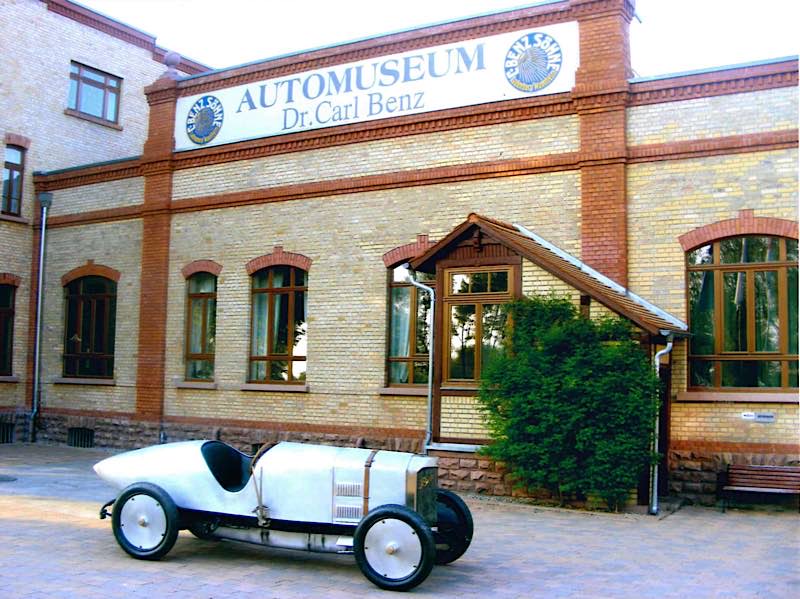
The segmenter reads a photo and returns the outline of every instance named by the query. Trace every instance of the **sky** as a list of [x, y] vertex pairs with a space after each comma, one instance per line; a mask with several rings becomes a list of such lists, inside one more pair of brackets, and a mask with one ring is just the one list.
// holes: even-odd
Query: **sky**
[[[533, 0], [407, 0], [389, 2], [377, 0], [118, 0], [76, 0], [81, 4], [155, 36], [159, 45], [214, 68], [222, 68], [440, 22], [535, 4]], [[800, 0], [636, 0], [636, 16], [631, 27], [632, 65], [636, 75], [646, 77], [795, 55], [800, 54]]]

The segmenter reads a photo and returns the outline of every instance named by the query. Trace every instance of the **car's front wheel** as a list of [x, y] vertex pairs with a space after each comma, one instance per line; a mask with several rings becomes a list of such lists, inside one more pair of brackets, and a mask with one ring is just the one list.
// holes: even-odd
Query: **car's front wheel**
[[437, 489], [437, 529], [434, 535], [437, 547], [436, 558], [436, 564], [441, 565], [450, 563], [461, 557], [466, 551], [471, 543], [474, 527], [471, 513], [467, 505], [457, 494], [445, 489]]
[[436, 553], [434, 538], [431, 529], [418, 513], [404, 506], [398, 505], [386, 505], [374, 509], [359, 523], [354, 536], [354, 550], [356, 561], [365, 577], [379, 587], [388, 590], [405, 591], [418, 585], [426, 579], [433, 567]]
[[179, 515], [176, 505], [169, 495], [159, 486], [148, 483], [135, 483], [122, 491], [114, 503], [112, 518], [112, 528], [118, 544], [131, 556], [138, 559], [155, 560], [159, 559], [168, 553], [176, 541], [179, 530]]

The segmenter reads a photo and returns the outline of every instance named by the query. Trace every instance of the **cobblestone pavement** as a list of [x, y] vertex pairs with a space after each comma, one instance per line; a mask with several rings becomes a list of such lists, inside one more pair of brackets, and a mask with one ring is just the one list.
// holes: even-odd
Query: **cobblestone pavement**
[[[665, 518], [636, 514], [587, 513], [468, 498], [475, 520], [475, 540], [465, 556], [450, 566], [436, 567], [430, 577], [410, 594], [422, 597], [495, 597], [499, 598], [576, 597], [786, 598], [800, 596], [800, 517], [788, 510], [730, 511], [685, 507]], [[0, 596], [11, 598], [71, 597], [92, 598], [127, 597], [218, 598], [245, 594], [261, 598], [322, 598], [389, 597], [363, 578], [351, 556], [311, 554], [224, 542], [200, 541], [183, 531], [169, 555], [158, 563], [130, 559], [115, 543], [109, 520], [98, 520], [98, 507], [115, 494], [91, 472], [91, 464], [110, 454], [104, 450], [21, 444], [0, 445]]]

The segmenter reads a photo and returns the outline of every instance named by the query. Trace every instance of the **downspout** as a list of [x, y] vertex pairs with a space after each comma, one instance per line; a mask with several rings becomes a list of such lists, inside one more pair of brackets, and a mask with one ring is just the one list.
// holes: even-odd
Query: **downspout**
[[42, 209], [41, 220], [41, 227], [38, 262], [38, 273], [35, 334], [32, 403], [32, 409], [30, 415], [30, 423], [29, 440], [32, 444], [36, 440], [35, 421], [39, 409], [41, 389], [41, 340], [42, 318], [43, 288], [44, 276], [46, 232], [48, 211], [52, 203], [53, 194], [49, 192], [39, 192], [38, 199]]
[[[649, 513], [652, 515], [658, 515], [659, 510], [658, 499], [658, 463], [654, 463], [651, 467], [651, 497]], [[661, 357], [670, 353], [673, 347], [673, 335], [664, 330], [660, 332], [667, 337], [667, 344], [665, 348], [656, 353], [654, 359], [654, 367], [656, 378], [660, 380], [659, 376], [660, 370], [660, 361]], [[653, 441], [652, 449], [654, 453], [658, 451], [660, 421], [659, 412], [657, 412], [655, 418]]]
[[[431, 306], [428, 317], [428, 330], [429, 354], [427, 396], [427, 415], [426, 434], [423, 449], [423, 453], [427, 455], [429, 446], [432, 440], [433, 412], [433, 368], [434, 346], [434, 334], [433, 329], [434, 323], [435, 301], [435, 293], [434, 289], [415, 280], [414, 276], [410, 276], [410, 283], [421, 290], [429, 294], [431, 299]], [[408, 267], [410, 272], [410, 267], [406, 265]]]

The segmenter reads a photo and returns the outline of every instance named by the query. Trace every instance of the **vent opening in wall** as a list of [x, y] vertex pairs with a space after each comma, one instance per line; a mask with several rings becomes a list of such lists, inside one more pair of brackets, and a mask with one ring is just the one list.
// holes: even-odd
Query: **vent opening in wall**
[[82, 427], [73, 427], [68, 429], [67, 442], [67, 446], [89, 448], [94, 447], [94, 430]]
[[12, 422], [0, 422], [0, 444], [5, 443], [13, 443], [14, 439], [14, 434], [15, 424]]

